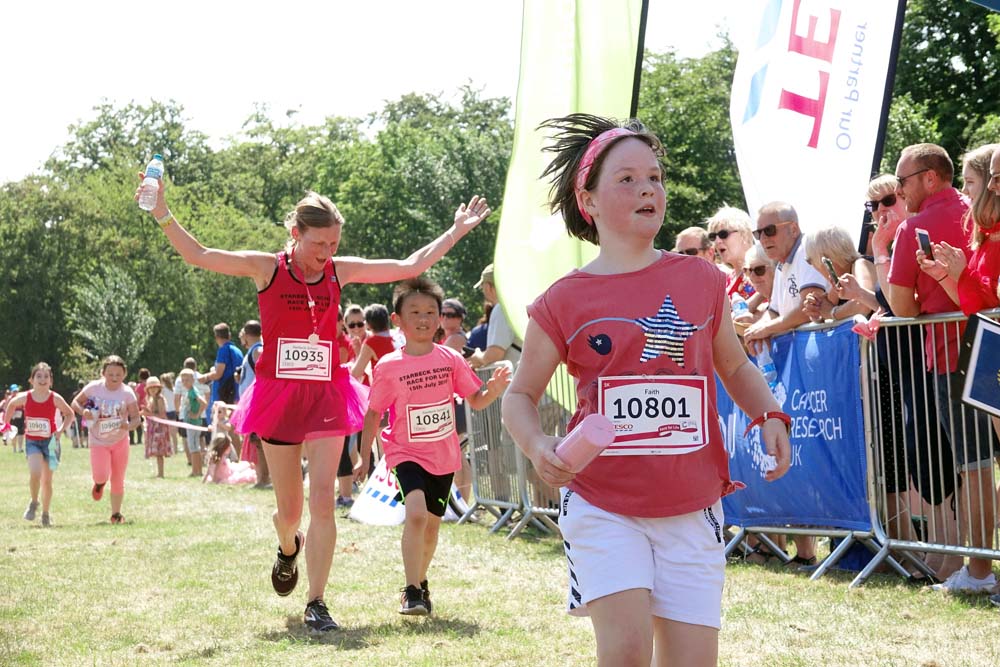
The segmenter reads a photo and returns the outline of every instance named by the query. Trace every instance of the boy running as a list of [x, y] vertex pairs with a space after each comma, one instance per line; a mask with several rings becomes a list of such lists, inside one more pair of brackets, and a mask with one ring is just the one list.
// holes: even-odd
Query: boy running
[[361, 461], [356, 476], [361, 480], [368, 472], [371, 445], [382, 414], [389, 409], [389, 426], [382, 432], [387, 466], [397, 479], [405, 505], [405, 520], [401, 545], [407, 586], [402, 591], [400, 614], [422, 616], [432, 613], [426, 573], [436, 548], [441, 519], [445, 512], [454, 474], [461, 466], [461, 452], [455, 427], [454, 394], [465, 398], [473, 409], [484, 409], [500, 396], [510, 382], [512, 372], [508, 366], [498, 366], [484, 389], [479, 378], [457, 351], [432, 342], [439, 325], [444, 294], [436, 283], [422, 276], [401, 282], [394, 291], [392, 322], [405, 334], [406, 346], [382, 357], [374, 369], [369, 404], [363, 427]]

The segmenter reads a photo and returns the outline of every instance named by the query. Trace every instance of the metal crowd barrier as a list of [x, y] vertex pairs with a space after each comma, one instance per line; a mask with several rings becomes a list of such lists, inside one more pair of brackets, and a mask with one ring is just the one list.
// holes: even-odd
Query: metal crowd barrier
[[[483, 411], [473, 411], [466, 404], [473, 497], [459, 523], [469, 520], [478, 508], [486, 509], [497, 519], [489, 529], [491, 533], [510, 525], [509, 539], [516, 537], [527, 525], [532, 524], [544, 532], [558, 534], [558, 527], [554, 519], [559, 515], [559, 491], [548, 486], [537, 477], [530, 462], [517, 447], [501, 421], [501, 401], [496, 401]], [[555, 376], [550, 384], [550, 394], [544, 397], [539, 409], [544, 432], [563, 435], [571, 413], [561, 406], [575, 404], [575, 388], [571, 380], [561, 373]], [[491, 375], [495, 366], [477, 369], [477, 375], [485, 382]]]
[[[869, 457], [869, 493], [873, 523], [880, 550], [856, 578], [860, 584], [891, 554], [902, 556], [930, 575], [927, 559], [939, 566], [941, 557], [969, 557], [1000, 560], [1000, 534], [997, 527], [998, 505], [997, 432], [1000, 428], [997, 420], [960, 402], [961, 376], [943, 372], [957, 362], [962, 323], [967, 319], [959, 312], [930, 317], [884, 319], [876, 342], [862, 341], [863, 394]], [[943, 352], [932, 356], [928, 370], [925, 349], [943, 347]], [[977, 462], [973, 469], [963, 469], [958, 461]], [[994, 319], [1000, 318], [1000, 309], [983, 313]]]

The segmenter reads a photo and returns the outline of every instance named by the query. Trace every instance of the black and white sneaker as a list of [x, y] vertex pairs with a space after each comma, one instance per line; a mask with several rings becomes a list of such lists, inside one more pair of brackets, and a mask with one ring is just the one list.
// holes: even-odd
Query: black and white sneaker
[[420, 583], [423, 601], [428, 613], [426, 614], [431, 615], [433, 610], [432, 605], [430, 594], [428, 586], [428, 580], [425, 579]]
[[429, 613], [423, 597], [423, 593], [421, 589], [413, 585], [409, 585], [401, 590], [401, 604], [399, 613], [403, 615], [414, 616], [425, 616]]
[[29, 521], [34, 521], [36, 517], [37, 510], [39, 506], [39, 501], [31, 501], [27, 507], [25, 511], [23, 516], [24, 520]]
[[321, 598], [317, 598], [307, 604], [304, 615], [304, 622], [312, 634], [323, 633], [339, 629], [339, 625], [334, 621], [330, 615], [327, 607]]
[[296, 552], [291, 555], [285, 555], [279, 546], [277, 552], [277, 557], [272, 569], [271, 579], [273, 588], [278, 595], [283, 597], [289, 595], [297, 585], [298, 576], [296, 560], [300, 552], [304, 538], [303, 534], [300, 530], [295, 537]]

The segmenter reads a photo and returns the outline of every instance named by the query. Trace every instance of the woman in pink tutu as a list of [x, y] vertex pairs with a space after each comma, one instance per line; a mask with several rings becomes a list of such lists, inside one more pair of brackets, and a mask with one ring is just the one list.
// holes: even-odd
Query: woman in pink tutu
[[[312, 632], [326, 632], [339, 628], [322, 601], [336, 543], [335, 502], [335, 479], [345, 435], [360, 430], [367, 407], [366, 390], [352, 378], [337, 356], [337, 314], [342, 286], [351, 283], [389, 283], [416, 276], [427, 270], [491, 212], [485, 199], [474, 197], [457, 208], [451, 228], [404, 260], [371, 260], [355, 257], [333, 258], [341, 240], [343, 218], [334, 204], [324, 196], [309, 191], [284, 221], [291, 238], [283, 252], [233, 251], [205, 248], [177, 222], [165, 203], [162, 184], [152, 213], [173, 246], [189, 264], [227, 275], [252, 278], [256, 286], [265, 346], [256, 367], [256, 380], [231, 418], [237, 431], [260, 435], [278, 505], [273, 517], [279, 545], [270, 580], [280, 596], [290, 595], [298, 580], [296, 559], [304, 546], [309, 584], [304, 622]], [[300, 462], [303, 455], [310, 461], [309, 507], [311, 518], [308, 534], [299, 530], [304, 500]]]
[[209, 455], [207, 469], [203, 482], [210, 482], [218, 484], [254, 484], [258, 480], [254, 464], [244, 461], [230, 462], [229, 457], [232, 444], [227, 434], [218, 432], [212, 439]]

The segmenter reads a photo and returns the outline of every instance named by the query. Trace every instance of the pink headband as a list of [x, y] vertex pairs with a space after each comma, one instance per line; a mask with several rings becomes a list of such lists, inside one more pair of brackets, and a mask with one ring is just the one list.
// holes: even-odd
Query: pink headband
[[610, 141], [621, 136], [634, 135], [632, 130], [625, 128], [615, 128], [604, 132], [592, 140], [588, 145], [581, 160], [575, 180], [575, 194], [579, 211], [587, 223], [594, 224], [591, 215], [585, 211], [581, 197], [586, 182], [594, 162], [607, 146]]

